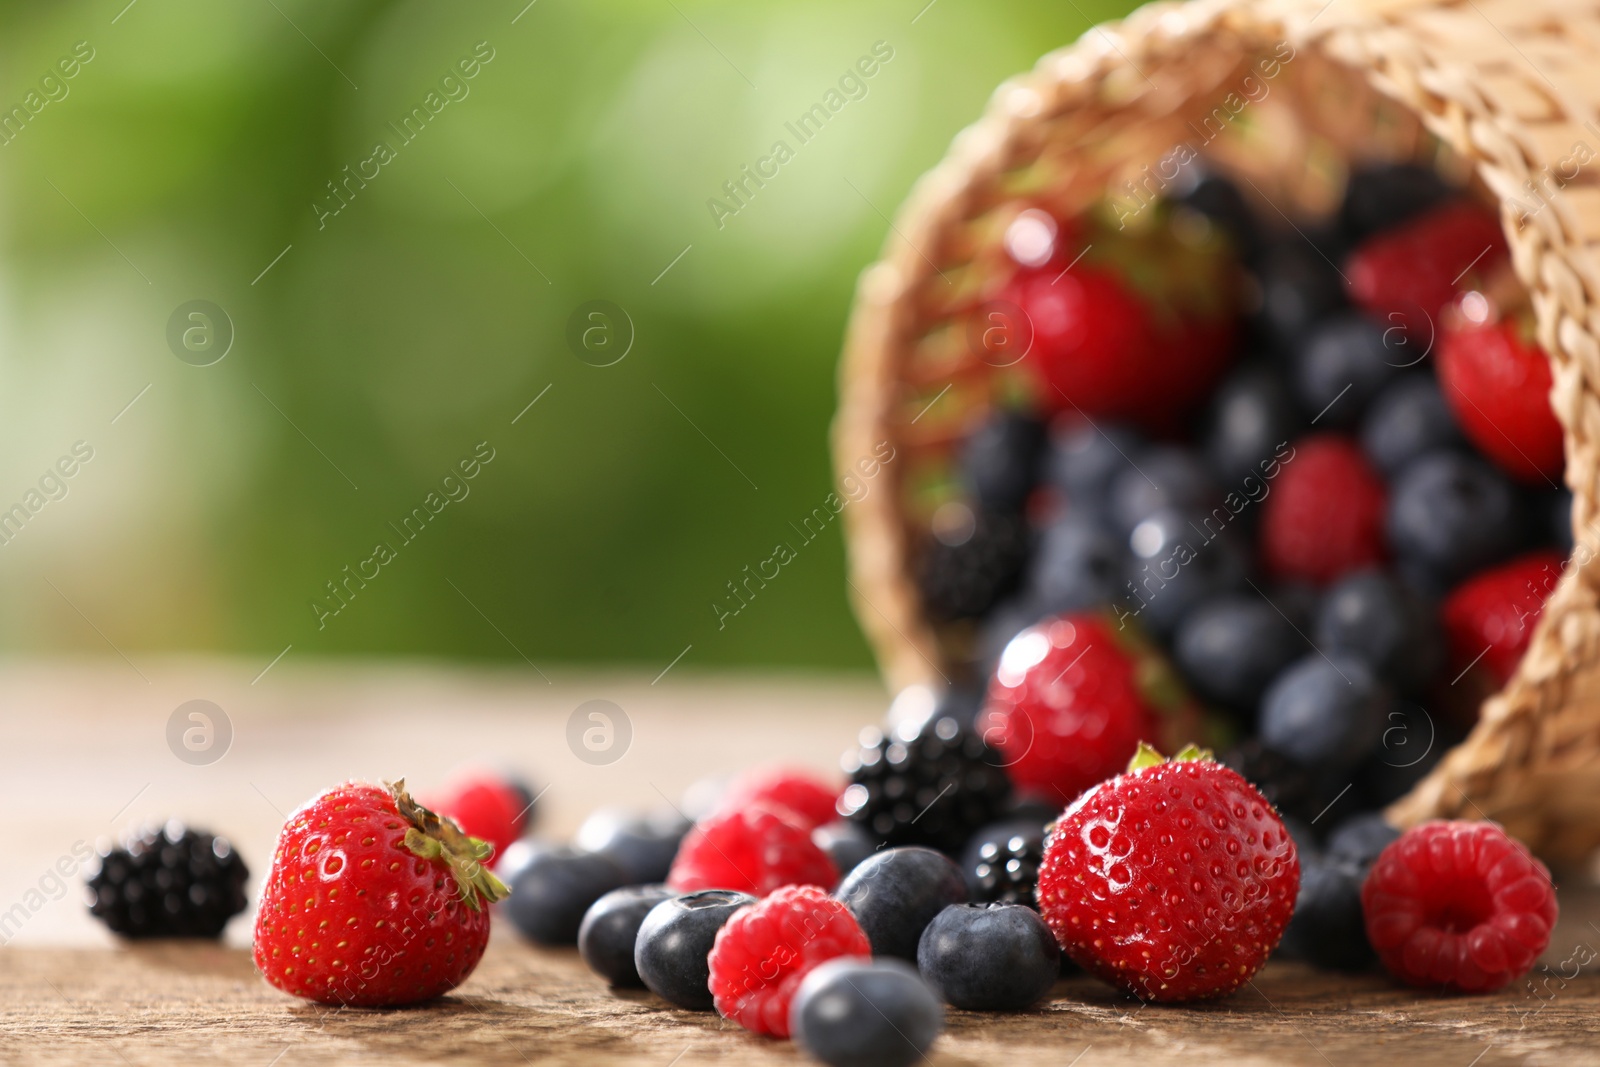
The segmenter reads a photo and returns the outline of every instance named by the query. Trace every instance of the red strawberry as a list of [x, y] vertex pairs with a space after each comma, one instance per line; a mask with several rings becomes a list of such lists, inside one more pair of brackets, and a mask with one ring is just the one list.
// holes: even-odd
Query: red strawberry
[[1326, 585], [1348, 572], [1381, 561], [1385, 554], [1384, 527], [1386, 496], [1384, 484], [1356, 443], [1340, 434], [1321, 434], [1299, 440], [1283, 463], [1263, 504], [1260, 539], [1264, 567], [1277, 578]]
[[1145, 745], [1126, 772], [1085, 793], [1064, 813], [1049, 836], [1037, 883], [1040, 912], [1069, 956], [1091, 973], [1144, 999], [1165, 1002], [1191, 1000], [1227, 994], [1249, 980], [1275, 948], [1295, 906], [1300, 870], [1295, 844], [1269, 802], [1238, 774], [1191, 747], [1168, 763]]
[[1367, 934], [1385, 967], [1400, 979], [1416, 987], [1459, 992], [1486, 992], [1499, 989], [1528, 973], [1548, 945], [1558, 914], [1557, 896], [1547, 868], [1494, 822], [1434, 821], [1411, 828], [1381, 851], [1362, 887], [1361, 898]]
[[749, 769], [739, 775], [731, 782], [718, 804], [719, 810], [730, 810], [754, 803], [765, 803], [778, 806], [792, 813], [808, 830], [839, 818], [836, 806], [841, 786], [812, 771], [792, 767], [768, 766]]
[[1037, 380], [1041, 403], [1053, 410], [1079, 411], [1091, 417], [1116, 416], [1163, 428], [1201, 399], [1225, 368], [1233, 352], [1236, 304], [1235, 265], [1221, 240], [1190, 243], [1177, 236], [1163, 213], [1142, 229], [1123, 231], [1094, 215], [1075, 220], [1056, 235], [1050, 251], [1031, 256], [1001, 296], [1027, 314], [1032, 341], [1024, 366]]
[[1161, 712], [1185, 702], [1175, 685], [1160, 685], [1171, 677], [1152, 656], [1096, 614], [1069, 614], [1048, 619], [1016, 635], [1002, 653], [978, 726], [985, 741], [1000, 753], [1007, 772], [1018, 789], [1063, 804], [1122, 769], [1143, 739], [1155, 740], [1162, 728]]
[[1160, 339], [1144, 304], [1113, 273], [1082, 263], [1063, 274], [1058, 267], [1023, 272], [1015, 278], [1006, 297], [1024, 310], [1032, 326], [1033, 347], [1027, 360], [1043, 378], [1042, 401], [1053, 410], [1078, 408], [1090, 416], [1126, 415], [1145, 400], [1160, 351]]
[[830, 857], [813, 841], [809, 828], [799, 825], [799, 818], [785, 809], [757, 803], [718, 812], [699, 821], [685, 836], [670, 869], [666, 883], [679, 894], [705, 889], [734, 890], [760, 896], [790, 884], [814, 885], [831, 890], [840, 876]]
[[1526, 482], [1540, 483], [1558, 476], [1564, 463], [1563, 431], [1550, 405], [1552, 377], [1548, 356], [1534, 341], [1531, 311], [1500, 318], [1488, 297], [1474, 291], [1461, 298], [1458, 314], [1446, 316], [1438, 348], [1438, 375], [1445, 398], [1467, 437], [1484, 453], [1510, 475]]
[[531, 804], [520, 787], [494, 775], [483, 772], [475, 772], [461, 778], [443, 790], [426, 798], [427, 807], [450, 818], [468, 835], [482, 839], [493, 846], [496, 864], [512, 843], [521, 838], [527, 825]]
[[1431, 345], [1436, 335], [1441, 313], [1459, 291], [1472, 287], [1508, 257], [1508, 248], [1499, 223], [1492, 211], [1472, 200], [1456, 199], [1396, 227], [1366, 240], [1349, 258], [1344, 268], [1351, 296], [1360, 307], [1386, 324], [1403, 327], [1421, 345]]
[[1561, 576], [1564, 560], [1555, 550], [1543, 550], [1527, 554], [1473, 576], [1454, 589], [1441, 605], [1441, 618], [1453, 660], [1461, 670], [1475, 663], [1487, 671], [1495, 689], [1504, 685], [1520, 662], [1545, 602]]
[[408, 1004], [440, 996], [461, 984], [476, 967], [488, 943], [490, 920], [487, 906], [510, 893], [483, 865], [491, 848], [410, 799], [401, 780], [386, 788], [350, 781], [321, 794], [293, 814], [281, 832], [261, 896], [253, 947], [254, 963], [270, 984], [288, 993], [321, 1003], [368, 1007]]

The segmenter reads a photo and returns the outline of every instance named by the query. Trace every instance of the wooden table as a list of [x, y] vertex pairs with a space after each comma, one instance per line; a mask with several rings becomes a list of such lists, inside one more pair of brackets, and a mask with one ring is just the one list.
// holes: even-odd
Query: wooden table
[[[73, 857], [73, 847], [141, 819], [179, 816], [231, 835], [259, 877], [283, 813], [339, 777], [407, 775], [413, 784], [436, 781], [458, 764], [480, 761], [523, 767], [551, 787], [541, 803], [550, 833], [567, 833], [597, 804], [660, 805], [703, 775], [729, 771], [765, 754], [825, 768], [884, 704], [883, 692], [866, 680], [797, 677], [702, 678], [680, 668], [652, 685], [653, 674], [540, 678], [530, 673], [282, 664], [252, 686], [261, 665], [213, 661], [127, 664], [118, 662], [0, 667], [0, 709], [8, 726], [0, 802], [14, 816], [0, 873], [0, 937], [0, 1064], [228, 1062], [288, 1067], [317, 1063], [647, 1064], [661, 1067], [802, 1062], [792, 1045], [752, 1037], [711, 1015], [672, 1011], [648, 994], [613, 994], [583, 968], [573, 951], [534, 950], [500, 923], [484, 963], [460, 992], [426, 1008], [384, 1012], [322, 1009], [282, 996], [255, 977], [247, 952], [249, 917], [236, 920], [224, 945], [117, 945], [84, 914], [76, 886], [56, 898], [49, 870]], [[1441, 998], [1397, 988], [1381, 976], [1339, 976], [1274, 962], [1245, 991], [1223, 1002], [1194, 1008], [1146, 1007], [1085, 978], [1064, 980], [1042, 1008], [1014, 1017], [955, 1012], [930, 1061], [936, 1067], [988, 1063], [1065, 1067], [1181, 1061], [1186, 1065], [1326, 1064], [1331, 1067], [1400, 1062], [1406, 1067], [1600, 1063], [1600, 975], [1592, 965], [1570, 980], [1551, 975], [1537, 994], [1521, 987], [1491, 997]], [[175, 707], [192, 699], [209, 699], [225, 710], [235, 735], [226, 756], [203, 766], [181, 761], [167, 748], [166, 725]], [[593, 698], [613, 701], [627, 713], [634, 735], [625, 756], [606, 766], [582, 762], [566, 745], [567, 721], [574, 709]], [[1545, 963], [1565, 973], [1600, 949], [1600, 893], [1573, 888]]]

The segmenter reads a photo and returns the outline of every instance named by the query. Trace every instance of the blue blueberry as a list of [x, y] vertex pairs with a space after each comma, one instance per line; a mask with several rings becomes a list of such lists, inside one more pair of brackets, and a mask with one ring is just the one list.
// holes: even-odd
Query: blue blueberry
[[1175, 446], [1163, 445], [1149, 448], [1141, 456], [1136, 466], [1129, 466], [1115, 475], [1110, 484], [1107, 514], [1112, 527], [1125, 534], [1156, 513], [1172, 509], [1200, 510], [1214, 504], [1218, 496], [1208, 470], [1198, 454], [1191, 450]]
[[1253, 711], [1270, 683], [1286, 666], [1309, 650], [1305, 640], [1277, 608], [1254, 593], [1226, 595], [1204, 602], [1187, 615], [1175, 633], [1174, 656], [1186, 679], [1201, 696], [1234, 710]]
[[1130, 468], [1139, 461], [1145, 447], [1143, 439], [1132, 429], [1114, 422], [1085, 423], [1054, 434], [1045, 466], [1045, 479], [1065, 493], [1073, 507], [1103, 509], [1108, 501], [1111, 481], [1121, 472]]
[[630, 884], [646, 884], [664, 881], [681, 841], [691, 824], [675, 811], [669, 809], [643, 814], [613, 808], [598, 810], [590, 815], [576, 833], [574, 843], [578, 848], [610, 858], [623, 868]]
[[870, 834], [854, 821], [841, 819], [816, 828], [812, 833], [813, 840], [832, 860], [841, 877], [847, 875], [880, 847], [881, 841]]
[[811, 1056], [829, 1067], [906, 1067], [923, 1061], [944, 1025], [943, 1006], [914, 969], [898, 960], [872, 960], [846, 957], [826, 961], [805, 975], [790, 1006], [790, 1027], [794, 1040]]
[[1451, 194], [1451, 189], [1432, 168], [1412, 163], [1384, 163], [1357, 168], [1350, 175], [1338, 216], [1341, 229], [1348, 240], [1353, 243], [1399, 224], [1441, 202]]
[[1364, 661], [1345, 654], [1324, 655], [1313, 653], [1295, 663], [1276, 679], [1263, 697], [1259, 725], [1259, 737], [1266, 746], [1311, 767], [1330, 770], [1354, 769], [1379, 746], [1390, 695]]
[[1322, 853], [1321, 845], [1311, 825], [1298, 817], [1280, 813], [1280, 818], [1294, 843], [1302, 864], [1320, 857]]
[[1282, 349], [1294, 350], [1318, 324], [1346, 306], [1344, 280], [1329, 258], [1298, 234], [1292, 234], [1267, 247], [1258, 261], [1254, 273], [1260, 287], [1260, 303], [1255, 315], [1257, 330]]
[[1403, 374], [1377, 394], [1361, 425], [1360, 440], [1366, 455], [1384, 475], [1391, 478], [1413, 460], [1431, 451], [1459, 446], [1465, 442], [1444, 399], [1436, 377], [1431, 373]]
[[1376, 395], [1415, 360], [1400, 343], [1397, 335], [1387, 335], [1384, 327], [1355, 312], [1337, 316], [1321, 324], [1295, 353], [1293, 382], [1296, 394], [1318, 429], [1347, 428], [1357, 424]]
[[1244, 366], [1229, 377], [1218, 389], [1213, 398], [1202, 437], [1205, 454], [1212, 470], [1225, 486], [1235, 490], [1248, 477], [1261, 478], [1262, 462], [1271, 458], [1279, 446], [1299, 435], [1305, 420], [1287, 383], [1275, 368], [1257, 363]]
[[573, 945], [576, 941], [579, 928], [589, 907], [603, 895], [626, 884], [629, 880], [626, 872], [610, 858], [567, 848], [551, 848], [532, 857], [510, 883], [512, 894], [504, 906], [513, 923], [524, 936], [537, 943], [548, 945]]
[[848, 906], [870, 940], [874, 957], [889, 956], [915, 963], [919, 938], [927, 925], [945, 907], [968, 900], [967, 887], [959, 866], [946, 855], [929, 848], [909, 846], [882, 850], [858, 865], [840, 884], [834, 895]]
[[1281, 951], [1286, 957], [1300, 959], [1319, 967], [1349, 971], [1364, 970], [1376, 961], [1367, 937], [1359, 890], [1365, 873], [1353, 865], [1337, 860], [1302, 859], [1300, 887], [1294, 912], [1281, 942]]
[[992, 512], [1009, 513], [1019, 511], [1036, 483], [1046, 443], [1046, 431], [1043, 423], [1031, 415], [1014, 411], [998, 411], [969, 436], [961, 451], [960, 466], [963, 481], [983, 508]]
[[1382, 571], [1368, 570], [1347, 576], [1334, 585], [1323, 598], [1314, 625], [1312, 640], [1326, 654], [1347, 653], [1365, 661], [1380, 678], [1402, 692], [1414, 693], [1429, 684], [1442, 661], [1444, 646], [1435, 613], [1415, 592]]
[[953, 1007], [978, 1011], [1013, 1011], [1027, 1009], [1050, 991], [1060, 971], [1060, 948], [1052, 932], [1035, 911], [1022, 905], [1001, 903], [970, 903], [948, 906], [925, 928], [919, 943], [917, 959], [920, 972], [931, 988]]
[[1329, 835], [1326, 844], [1326, 853], [1329, 859], [1344, 861], [1362, 870], [1369, 868], [1383, 850], [1400, 837], [1400, 831], [1386, 821], [1382, 813], [1374, 811], [1354, 815], [1339, 823]]
[[671, 898], [656, 905], [646, 915], [638, 930], [634, 959], [636, 970], [646, 987], [672, 1004], [690, 1010], [711, 1011], [715, 1003], [710, 990], [708, 957], [719, 930], [738, 909], [756, 901], [748, 894], [719, 889], [705, 890]]
[[1040, 536], [1027, 581], [1031, 599], [1052, 613], [1078, 610], [1103, 605], [1115, 597], [1121, 588], [1127, 563], [1126, 541], [1076, 509], [1070, 509], [1045, 529]]
[[1386, 526], [1390, 546], [1401, 559], [1447, 586], [1511, 555], [1523, 542], [1517, 492], [1506, 477], [1481, 458], [1447, 451], [1430, 453], [1405, 466], [1391, 487]]
[[1220, 595], [1246, 588], [1247, 561], [1239, 542], [1237, 525], [1223, 525], [1211, 514], [1170, 510], [1160, 511], [1138, 524], [1129, 537], [1130, 559], [1128, 574], [1115, 605], [1119, 619], [1130, 613], [1143, 626], [1161, 637], [1170, 636], [1193, 608]]
[[510, 885], [521, 872], [539, 855], [554, 850], [559, 850], [562, 846], [550, 841], [536, 838], [522, 838], [513, 842], [494, 860], [494, 872], [505, 884]]
[[580, 925], [577, 941], [580, 954], [589, 968], [616, 987], [643, 987], [635, 962], [635, 949], [639, 929], [646, 915], [658, 904], [674, 896], [674, 892], [663, 885], [635, 885], [614, 890], [599, 898], [589, 909]]

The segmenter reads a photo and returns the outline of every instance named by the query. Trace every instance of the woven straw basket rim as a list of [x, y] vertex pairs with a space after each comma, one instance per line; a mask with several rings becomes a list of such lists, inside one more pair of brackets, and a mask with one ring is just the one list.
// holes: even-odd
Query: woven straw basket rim
[[[1097, 195], [1120, 166], [1156, 161], [1164, 126], [1209, 106], [1243, 64], [1287, 43], [1304, 69], [1324, 66], [1416, 127], [1418, 139], [1387, 140], [1387, 154], [1418, 157], [1425, 139], [1500, 210], [1516, 273], [1533, 298], [1540, 341], [1552, 357], [1554, 409], [1564, 429], [1577, 547], [1534, 632], [1530, 648], [1509, 684], [1485, 703], [1473, 733], [1388, 813], [1404, 826], [1432, 818], [1494, 818], [1552, 860], [1576, 860], [1600, 845], [1600, 547], [1595, 470], [1600, 454], [1600, 283], [1590, 245], [1600, 241], [1600, 169], [1573, 165], [1574, 148], [1583, 145], [1600, 162], [1600, 13], [1553, 0], [1198, 0], [1144, 6], [1122, 22], [1097, 27], [997, 89], [983, 118], [957, 136], [946, 159], [919, 181], [894, 222], [882, 259], [862, 274], [841, 367], [841, 400], [833, 431], [836, 473], [843, 481], [878, 444], [905, 440], [908, 363], [953, 269], [972, 256], [973, 220], [1002, 200], [1017, 200], [1005, 183], [1021, 163], [1054, 152], [1062, 183]], [[845, 509], [853, 603], [891, 685], [939, 680], [944, 664], [939, 638], [922, 616], [909, 565], [911, 547], [899, 464], [888, 463], [887, 481]], [[1374, 130], [1357, 126], [1331, 135], [1350, 155], [1360, 155]], [[1155, 139], [1118, 138], [1149, 127]]]

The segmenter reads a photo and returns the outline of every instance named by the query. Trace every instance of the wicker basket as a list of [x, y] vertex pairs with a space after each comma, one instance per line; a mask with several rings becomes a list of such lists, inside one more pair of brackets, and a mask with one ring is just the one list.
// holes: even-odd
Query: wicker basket
[[1566, 432], [1566, 479], [1575, 496], [1576, 550], [1534, 633], [1530, 649], [1508, 687], [1484, 703], [1475, 731], [1389, 812], [1404, 825], [1432, 817], [1493, 818], [1551, 859], [1575, 860], [1600, 845], [1600, 527], [1596, 513], [1600, 423], [1600, 277], [1590, 248], [1600, 237], [1600, 15], [1593, 6], [1555, 0], [1286, 0], [1201, 0], [1145, 6], [1120, 23], [1098, 27], [997, 90], [984, 117], [957, 137], [947, 158], [919, 182], [896, 220], [882, 260], [863, 273], [846, 346], [834, 438], [836, 469], [844, 479], [887, 441], [896, 451], [873, 490], [845, 510], [856, 609], [892, 685], [939, 679], [954, 665], [947, 639], [924, 619], [908, 562], [916, 529], [927, 527], [914, 489], [984, 413], [992, 370], [961, 337], [960, 318], [994, 286], [1000, 232], [1023, 203], [1042, 204], [1070, 216], [1104, 194], [1152, 187], [1149, 170], [1182, 143], [1289, 215], [1329, 210], [1352, 160], [1410, 159], [1430, 162], [1499, 204], [1517, 273], [1534, 298], [1540, 339], [1554, 361], [1553, 406]]

